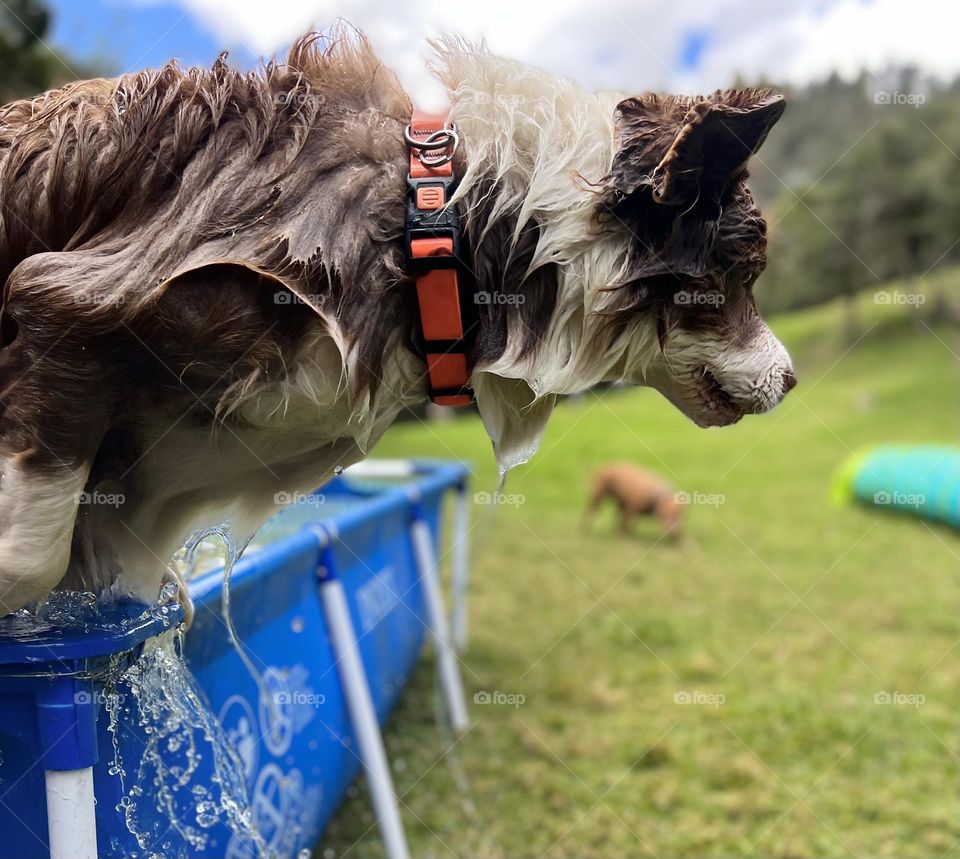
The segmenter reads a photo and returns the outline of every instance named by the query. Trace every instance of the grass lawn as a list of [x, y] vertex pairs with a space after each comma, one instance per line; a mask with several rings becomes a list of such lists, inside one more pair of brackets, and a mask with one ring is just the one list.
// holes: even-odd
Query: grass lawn
[[[958, 442], [958, 332], [923, 327], [910, 307], [875, 305], [870, 294], [858, 306], [863, 335], [853, 346], [843, 340], [840, 308], [829, 306], [773, 321], [796, 360], [800, 384], [779, 409], [724, 430], [700, 431], [651, 390], [619, 390], [568, 401], [557, 409], [537, 458], [510, 475], [505, 491], [522, 497], [516, 506], [474, 507], [471, 642], [462, 662], [474, 726], [458, 743], [437, 725], [432, 655], [427, 654], [389, 726], [386, 738], [414, 857], [532, 857], [960, 857], [957, 719], [957, 619], [960, 536], [948, 529], [868, 508], [834, 505], [828, 496], [833, 472], [853, 450], [885, 441]], [[580, 523], [590, 472], [612, 459], [635, 461], [668, 475], [677, 488], [717, 498], [690, 507], [682, 544], [660, 543], [654, 522], [641, 522], [631, 539], [618, 534], [611, 509], [587, 532]], [[379, 456], [459, 457], [473, 461], [475, 492], [496, 488], [495, 466], [478, 419], [467, 417], [425, 427], [416, 422], [395, 426], [374, 453]], [[383, 856], [362, 784], [333, 823], [317, 856]], [[522, 695], [520, 706], [473, 703], [477, 691]], [[883, 692], [917, 696], [916, 703], [875, 703]]]

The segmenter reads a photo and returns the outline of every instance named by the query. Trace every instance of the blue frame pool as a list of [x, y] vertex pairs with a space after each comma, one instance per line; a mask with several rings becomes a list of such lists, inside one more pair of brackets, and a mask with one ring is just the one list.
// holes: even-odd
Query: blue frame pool
[[[418, 659], [428, 629], [424, 592], [410, 533], [414, 517], [426, 522], [437, 544], [445, 495], [465, 488], [466, 468], [456, 463], [417, 462], [406, 480], [376, 483], [343, 475], [322, 488], [322, 497], [282, 512], [271, 525], [275, 536], [239, 560], [231, 577], [231, 616], [243, 648], [263, 678], [260, 689], [231, 643], [222, 614], [222, 569], [203, 574], [189, 584], [196, 608], [194, 624], [185, 639], [184, 658], [240, 761], [256, 825], [271, 854], [286, 858], [314, 845], [362, 767], [320, 595], [322, 580], [333, 575], [342, 583], [377, 718], [382, 724], [395, 706]], [[189, 822], [202, 838], [203, 848], [183, 838], [161, 813], [145, 829], [153, 843], [138, 845], [118, 810], [149, 739], [135, 719], [120, 718], [111, 733], [98, 689], [118, 658], [133, 659], [148, 637], [171, 625], [173, 607], [158, 622], [127, 606], [129, 631], [114, 621], [72, 637], [49, 629], [28, 640], [6, 638], [0, 621], [0, 799], [4, 836], [0, 844], [1, 859], [43, 859], [48, 853], [44, 771], [93, 765], [98, 850], [100, 858], [137, 856], [244, 857], [258, 854], [253, 843], [229, 829], [224, 820]], [[207, 783], [214, 773], [211, 760], [199, 760], [190, 774], [189, 785]], [[66, 741], [50, 752], [51, 712], [67, 731]], [[183, 767], [182, 751], [172, 750], [168, 767]], [[125, 785], [111, 767], [119, 757], [127, 777]], [[151, 798], [150, 784], [145, 786], [142, 804]], [[39, 706], [51, 698], [60, 707]]]

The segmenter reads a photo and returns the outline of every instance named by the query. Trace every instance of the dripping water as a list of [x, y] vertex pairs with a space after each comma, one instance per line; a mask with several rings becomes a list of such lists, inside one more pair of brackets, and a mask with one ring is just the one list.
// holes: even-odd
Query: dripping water
[[120, 715], [122, 704], [122, 695], [114, 688], [104, 688], [104, 708], [108, 716], [107, 730], [110, 735], [113, 753], [113, 759], [108, 768], [108, 773], [119, 777], [121, 787], [121, 791], [125, 793], [125, 779], [126, 775], [123, 765], [120, 749], [119, 737]]
[[186, 543], [185, 560], [190, 576], [195, 565], [198, 547], [205, 543], [209, 548], [216, 538], [223, 544], [223, 578], [221, 596], [221, 616], [227, 631], [229, 640], [258, 689], [260, 698], [270, 710], [270, 731], [282, 731], [282, 719], [275, 696], [267, 686], [260, 671], [254, 663], [238, 636], [231, 612], [231, 589], [232, 575], [234, 567], [252, 539], [252, 534], [243, 539], [235, 539], [233, 529], [228, 523], [195, 532]]

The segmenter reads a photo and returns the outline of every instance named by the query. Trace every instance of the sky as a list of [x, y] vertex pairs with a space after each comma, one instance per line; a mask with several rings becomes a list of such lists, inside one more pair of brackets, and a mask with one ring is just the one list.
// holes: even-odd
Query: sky
[[448, 32], [486, 41], [491, 50], [571, 77], [589, 88], [628, 91], [708, 92], [740, 80], [800, 84], [824, 77], [834, 70], [851, 77], [864, 67], [879, 73], [892, 63], [913, 63], [940, 78], [960, 74], [960, 52], [955, 47], [960, 8], [946, 0], [674, 0], [667, 2], [640, 0], [459, 0], [119, 0], [48, 0], [55, 13], [51, 43], [80, 58], [96, 58], [109, 72], [118, 73], [161, 64], [172, 56], [189, 65], [209, 65], [222, 49], [230, 49], [232, 64], [251, 68], [260, 57], [281, 56], [295, 37], [311, 28], [323, 29], [340, 16], [366, 31], [384, 62], [397, 72], [416, 100], [426, 107], [438, 106], [443, 94], [425, 69], [429, 38]]

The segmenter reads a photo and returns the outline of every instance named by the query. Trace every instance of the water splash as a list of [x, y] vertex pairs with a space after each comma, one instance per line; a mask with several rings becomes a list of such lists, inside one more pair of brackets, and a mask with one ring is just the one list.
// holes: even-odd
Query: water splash
[[[136, 845], [118, 837], [110, 838], [113, 852], [134, 859], [184, 859], [221, 846], [210, 840], [219, 837], [225, 829], [248, 845], [248, 855], [260, 859], [277, 859], [255, 826], [243, 766], [181, 655], [182, 630], [176, 626], [178, 586], [169, 582], [161, 591], [158, 603], [149, 607], [130, 604], [128, 609], [115, 612], [103, 611], [116, 597], [79, 591], [57, 591], [37, 605], [0, 619], [0, 634], [5, 639], [25, 642], [61, 634], [119, 632], [147, 617], [163, 621], [166, 632], [144, 643], [142, 653], [131, 665], [128, 654], [114, 654], [94, 679], [108, 722], [106, 727], [112, 747], [112, 760], [106, 763], [108, 774], [118, 778], [120, 798], [115, 807]], [[242, 545], [228, 555], [228, 573], [242, 550]], [[231, 638], [242, 653], [230, 623]], [[127, 738], [140, 735], [134, 746]], [[229, 597], [224, 608], [229, 616]]]
[[105, 627], [100, 616], [100, 607], [97, 595], [91, 592], [63, 590], [53, 592], [35, 606], [23, 608], [0, 619], [0, 633], [4, 640], [27, 641], [35, 640], [54, 630], [65, 629], [88, 629], [94, 626], [109, 631], [111, 627]]
[[115, 718], [136, 721], [146, 742], [131, 783], [116, 807], [145, 857], [156, 854], [170, 856], [169, 832], [177, 833], [189, 855], [208, 849], [211, 827], [222, 824], [254, 844], [259, 857], [269, 856], [264, 840], [254, 826], [241, 763], [189, 670], [176, 651], [174, 630], [146, 642], [142, 656], [124, 673], [118, 686], [129, 692]]

